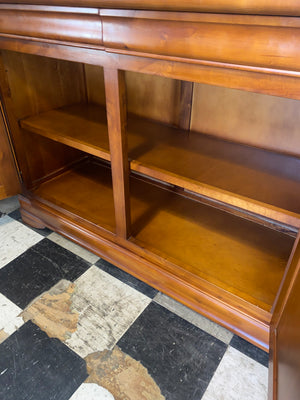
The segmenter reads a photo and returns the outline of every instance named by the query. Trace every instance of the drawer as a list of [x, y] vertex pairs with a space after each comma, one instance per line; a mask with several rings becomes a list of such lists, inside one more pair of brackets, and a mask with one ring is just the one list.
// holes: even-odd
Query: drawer
[[102, 23], [99, 15], [56, 12], [47, 12], [27, 10], [7, 10], [3, 9], [0, 14], [0, 33], [36, 38], [89, 44], [98, 45], [102, 45]]

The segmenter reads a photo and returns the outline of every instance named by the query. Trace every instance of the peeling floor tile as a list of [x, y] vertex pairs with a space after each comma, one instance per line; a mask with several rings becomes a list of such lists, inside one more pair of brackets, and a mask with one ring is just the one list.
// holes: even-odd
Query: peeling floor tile
[[20, 255], [27, 250], [27, 249], [43, 239], [43, 236], [33, 231], [29, 228], [7, 216], [5, 216], [0, 218], [0, 241], [1, 245], [0, 262], [0, 269]]
[[94, 353], [86, 357], [87, 369], [89, 376], [85, 382], [96, 383], [106, 388], [114, 396], [116, 400], [164, 400], [159, 388], [144, 366], [135, 360], [121, 351], [117, 346], [112, 351], [106, 350], [102, 352]]
[[21, 315], [26, 323], [29, 319], [41, 328], [50, 337], [57, 338], [64, 342], [69, 336], [70, 338], [72, 332], [76, 331], [78, 320], [78, 314], [72, 311], [71, 310], [72, 298], [75, 288], [74, 284], [65, 280], [61, 280], [59, 283], [32, 302]]
[[0, 344], [7, 336], [5, 335], [10, 335], [16, 331], [19, 327], [23, 325], [23, 319], [19, 316], [23, 309], [20, 308], [0, 293]]
[[110, 393], [104, 388], [94, 383], [83, 383], [76, 391], [69, 400], [115, 400], [111, 393]]
[[229, 344], [234, 335], [229, 331], [221, 326], [213, 322], [201, 315], [173, 299], [159, 292], [154, 299], [154, 301], [189, 322], [208, 333], [225, 343]]
[[237, 350], [229, 346], [210, 383], [202, 399], [203, 400], [267, 400], [268, 376], [268, 369]]
[[76, 244], [60, 235], [54, 232], [47, 237], [51, 240], [57, 244], [72, 252], [78, 256], [84, 259], [92, 264], [96, 263], [99, 259], [99, 257], [91, 252]]
[[107, 349], [112, 349], [117, 342], [148, 305], [152, 301], [148, 297], [137, 291], [96, 267], [97, 266], [93, 266], [75, 281], [76, 290], [72, 299], [72, 309], [79, 314], [78, 328], [65, 343], [74, 351], [82, 357], [86, 357], [90, 353]]
[[3, 328], [1, 331], [0, 329], [0, 344], [6, 340], [9, 336], [4, 330]]

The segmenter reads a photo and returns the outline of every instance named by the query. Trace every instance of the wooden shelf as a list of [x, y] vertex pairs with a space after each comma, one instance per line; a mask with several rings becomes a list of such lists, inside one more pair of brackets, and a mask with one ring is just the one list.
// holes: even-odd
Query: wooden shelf
[[[128, 130], [128, 136], [131, 161], [131, 169], [155, 178], [184, 188], [188, 190], [289, 225], [300, 227], [300, 159], [292, 156], [277, 153], [224, 140], [211, 136], [195, 132], [188, 132], [135, 117], [129, 119]], [[134, 144], [139, 137], [141, 143], [135, 148]]]
[[[180, 267], [183, 274], [187, 272], [247, 301], [265, 311], [270, 311], [280, 284], [294, 240], [289, 236], [200, 203], [132, 176], [130, 183], [131, 197], [132, 229], [133, 235], [131, 241], [143, 248], [147, 255], [158, 257], [161, 263], [170, 263]], [[33, 193], [38, 197], [102, 227], [111, 232], [115, 232], [115, 222], [110, 169], [94, 160], [80, 164], [43, 184]]]
[[290, 236], [211, 207], [145, 182], [136, 179], [131, 181], [131, 188], [132, 200], [131, 204], [133, 241], [139, 246], [150, 252], [155, 253], [162, 261], [178, 265], [183, 269], [233, 294], [266, 311], [270, 312], [288, 261], [294, 241]]
[[65, 144], [106, 160], [110, 161], [109, 144], [106, 117], [106, 112], [105, 108], [92, 105], [82, 104], [75, 104], [77, 105], [68, 106], [42, 113], [20, 121], [21, 127], [29, 131]]
[[89, 161], [80, 164], [58, 176], [42, 184], [34, 192], [35, 195], [55, 205], [95, 224], [111, 232], [115, 233], [115, 216], [112, 187], [111, 172], [109, 168], [104, 167], [93, 161]]
[[[128, 144], [131, 169], [149, 176], [184, 188], [191, 191], [285, 224], [300, 227], [300, 159], [293, 156], [281, 154], [231, 142], [196, 132], [188, 132], [131, 115], [128, 119]], [[61, 142], [107, 160], [110, 160], [105, 108], [93, 105], [75, 105], [44, 113], [21, 121], [21, 126], [28, 130]]]

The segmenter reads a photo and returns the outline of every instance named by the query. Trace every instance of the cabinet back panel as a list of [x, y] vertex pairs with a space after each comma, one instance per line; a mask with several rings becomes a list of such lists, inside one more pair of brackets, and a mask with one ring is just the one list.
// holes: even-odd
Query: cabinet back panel
[[[180, 94], [181, 82], [167, 78], [151, 75], [126, 71], [125, 75], [127, 98], [127, 108], [128, 112], [147, 118], [168, 124], [177, 125], [179, 117], [180, 99]], [[103, 68], [97, 66], [85, 65], [86, 81], [88, 97], [89, 102], [101, 105], [105, 105], [105, 96]]]
[[88, 101], [90, 103], [94, 103], [100, 105], [105, 106], [106, 102], [105, 97], [104, 76], [104, 72], [102, 67], [91, 65], [85, 64], [84, 67], [86, 84]]
[[26, 154], [31, 182], [28, 186], [36, 186], [40, 180], [44, 180], [53, 176], [53, 175], [67, 167], [83, 157], [83, 153], [77, 150], [62, 144], [32, 133], [22, 130], [24, 146], [26, 150]]
[[41, 112], [71, 104], [85, 101], [85, 85], [82, 64], [25, 54], [7, 51], [3, 51], [3, 59], [7, 74], [15, 115], [18, 120]]
[[236, 90], [201, 84], [195, 84], [191, 125], [191, 129], [197, 131], [218, 136], [222, 138], [231, 140], [271, 150], [290, 153], [299, 156], [300, 154], [300, 137], [299, 133], [300, 121], [300, 101], [240, 91]]
[[[9, 100], [5, 107], [12, 107], [8, 115], [17, 120], [66, 105], [86, 101], [86, 90], [82, 64], [8, 51], [3, 51], [2, 58], [7, 76], [7, 80], [9, 87]], [[15, 146], [16, 150], [25, 153], [25, 157], [17, 154], [18, 159], [27, 162], [27, 169], [29, 176], [23, 174], [26, 186], [30, 187], [38, 181], [47, 177], [78, 159], [82, 158], [82, 153], [69, 147], [21, 130], [17, 133], [14, 129], [12, 133], [14, 142], [21, 144]], [[25, 169], [25, 165], [20, 165], [21, 170]]]
[[126, 72], [127, 103], [128, 107], [128, 111], [140, 116], [159, 121], [164, 123], [176, 125], [179, 102], [180, 88], [180, 81], [178, 81], [162, 77], [130, 72]]

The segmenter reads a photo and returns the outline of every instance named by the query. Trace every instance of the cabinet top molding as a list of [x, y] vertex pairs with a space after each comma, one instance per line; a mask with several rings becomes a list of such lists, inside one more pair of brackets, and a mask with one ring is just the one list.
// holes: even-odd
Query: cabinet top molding
[[226, 13], [249, 14], [271, 15], [292, 16], [300, 16], [300, 0], [246, 0], [190, 0], [186, 1], [178, 0], [93, 0], [0, 0], [1, 4], [23, 4], [55, 6], [85, 7], [108, 8], [134, 9], [151, 10], [162, 10], [200, 12]]

